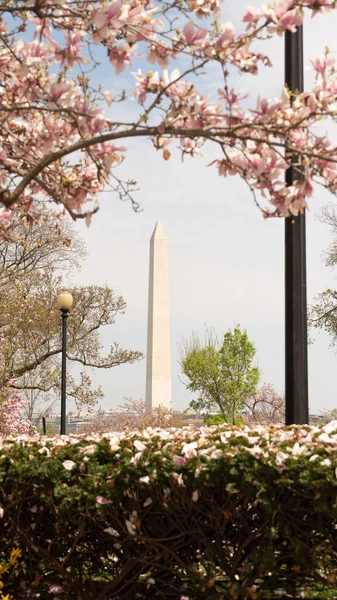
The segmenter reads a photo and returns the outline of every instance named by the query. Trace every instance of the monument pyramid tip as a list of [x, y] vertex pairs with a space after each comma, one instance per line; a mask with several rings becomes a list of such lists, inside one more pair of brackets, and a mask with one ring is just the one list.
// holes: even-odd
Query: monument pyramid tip
[[159, 219], [158, 219], [152, 235], [152, 237], [166, 237], [163, 227]]

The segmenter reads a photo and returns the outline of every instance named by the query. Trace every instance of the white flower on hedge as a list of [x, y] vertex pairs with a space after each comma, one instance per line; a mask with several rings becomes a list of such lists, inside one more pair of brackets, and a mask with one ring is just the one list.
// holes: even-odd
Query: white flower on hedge
[[3, 518], [4, 514], [4, 508], [0, 506], [0, 518]]
[[309, 462], [313, 462], [319, 458], [319, 455], [317, 454], [315, 454], [311, 456], [309, 460]]
[[44, 446], [38, 450], [38, 453], [41, 454], [45, 454], [49, 457], [51, 455], [51, 451], [45, 446]]
[[141, 452], [137, 452], [134, 457], [133, 456], [130, 460], [130, 463], [132, 463], [137, 467], [139, 463], [140, 459], [141, 458], [143, 453]]
[[219, 449], [215, 449], [210, 456], [210, 458], [216, 460], [222, 456], [223, 456], [223, 451]]
[[164, 440], [169, 439], [172, 435], [169, 431], [165, 430], [160, 430], [158, 434], [160, 438]]
[[147, 507], [151, 505], [152, 503], [153, 502], [151, 497], [148, 497], [143, 504], [143, 507]]
[[297, 456], [306, 453], [308, 449], [306, 445], [305, 444], [301, 446], [298, 442], [296, 442], [291, 450], [293, 456]]
[[97, 445], [95, 444], [93, 444], [88, 446], [84, 448], [81, 448], [79, 451], [79, 452], [84, 454], [85, 455], [90, 455], [94, 454], [97, 448]]
[[150, 587], [150, 586], [155, 584], [155, 579], [151, 577], [149, 579], [148, 577], [147, 584], [147, 588]]
[[111, 451], [118, 451], [120, 448], [120, 439], [117, 437], [115, 436], [110, 439], [110, 447]]
[[131, 520], [126, 520], [125, 523], [128, 531], [130, 535], [135, 536], [136, 534], [136, 528], [135, 524], [130, 521]]
[[331, 466], [331, 460], [327, 458], [325, 459], [321, 462], [322, 467], [323, 466]]
[[282, 466], [284, 462], [289, 456], [288, 454], [281, 451], [278, 451], [276, 455], [276, 465], [278, 466]]
[[337, 421], [335, 420], [336, 421], [331, 421], [331, 422], [323, 426], [322, 429], [325, 432], [329, 434], [329, 433], [336, 432], [337, 434]]
[[179, 474], [175, 472], [172, 473], [173, 478], [177, 481], [178, 485], [181, 486], [185, 487], [185, 486], [182, 473]]
[[264, 455], [264, 453], [261, 447], [257, 445], [256, 445], [251, 448], [249, 448], [245, 447], [245, 450], [250, 453], [250, 454], [256, 458], [258, 458], [262, 455]]
[[214, 445], [201, 449], [199, 452], [199, 455], [205, 456], [212, 453], [216, 448], [216, 446]]
[[70, 460], [64, 460], [62, 464], [65, 470], [70, 471], [72, 471], [75, 467], [76, 469], [76, 463], [74, 461]]
[[259, 441], [259, 438], [255, 436], [248, 436], [247, 439], [248, 443], [252, 445], [256, 445]]
[[108, 534], [115, 537], [119, 537], [120, 535], [118, 531], [111, 527], [107, 527], [109, 528], [105, 528], [103, 531]]
[[197, 502], [199, 497], [199, 495], [198, 490], [194, 490], [196, 491], [193, 491], [192, 496], [192, 500], [193, 502]]
[[149, 485], [150, 484], [150, 480], [149, 476], [144, 476], [140, 478], [139, 481], [143, 483], [145, 483]]
[[322, 433], [316, 438], [316, 442], [321, 443], [330, 443], [333, 441], [327, 433]]
[[184, 443], [182, 449], [182, 453], [188, 458], [192, 458], [197, 456], [197, 452], [196, 449], [198, 446], [197, 442], [192, 442], [190, 443]]
[[277, 432], [275, 432], [275, 440], [281, 441], [287, 441], [292, 439], [294, 435], [294, 432], [292, 431], [287, 431], [281, 430]]
[[141, 452], [143, 452], [147, 447], [143, 442], [139, 440], [135, 440], [134, 443], [135, 449]]

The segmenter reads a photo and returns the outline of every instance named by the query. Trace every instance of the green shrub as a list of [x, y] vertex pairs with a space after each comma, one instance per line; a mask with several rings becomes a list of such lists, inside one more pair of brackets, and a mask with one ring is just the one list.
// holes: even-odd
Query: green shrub
[[[225, 417], [221, 414], [216, 414], [210, 416], [205, 419], [205, 423], [207, 426], [218, 425], [222, 424], [227, 422]], [[244, 425], [245, 423], [243, 417], [240, 415], [236, 415], [235, 418], [235, 425]]]
[[17, 600], [58, 598], [66, 600], [124, 600], [161, 599], [254, 600], [272, 598], [284, 588], [289, 598], [312, 597], [333, 597], [337, 573], [337, 422], [321, 428], [305, 426], [286, 428], [209, 427], [196, 430], [185, 428], [98, 435], [7, 439], [0, 442], [0, 562], [5, 563], [10, 548], [21, 548], [20, 566], [6, 575], [6, 587], [1, 591]]
[[219, 425], [225, 423], [226, 423], [226, 419], [223, 415], [219, 414], [215, 414], [217, 415], [212, 415], [207, 417], [205, 420], [205, 424], [208, 426], [215, 425]]

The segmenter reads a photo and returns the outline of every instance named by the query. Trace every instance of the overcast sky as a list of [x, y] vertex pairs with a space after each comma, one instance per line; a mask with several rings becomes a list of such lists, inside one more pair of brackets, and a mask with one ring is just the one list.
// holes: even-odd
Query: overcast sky
[[[128, 156], [119, 174], [136, 179], [141, 189], [136, 195], [141, 204], [142, 212], [135, 214], [128, 203], [122, 203], [112, 194], [105, 194], [102, 199], [100, 212], [94, 216], [90, 230], [81, 225], [79, 229], [88, 246], [89, 255], [75, 282], [83, 284], [107, 284], [123, 296], [128, 304], [126, 314], [118, 318], [116, 324], [105, 329], [102, 338], [106, 348], [115, 340], [127, 348], [146, 352], [149, 240], [158, 217], [168, 237], [171, 320], [171, 340], [173, 404], [176, 409], [185, 409], [192, 397], [179, 380], [180, 371], [178, 345], [193, 329], [203, 335], [206, 326], [215, 328], [220, 333], [238, 323], [245, 328], [257, 347], [257, 359], [262, 372], [262, 381], [271, 381], [279, 392], [284, 391], [284, 220], [263, 220], [244, 183], [237, 178], [220, 179], [214, 168], [205, 166], [216, 156], [211, 149], [203, 151], [203, 157], [187, 160], [182, 165], [179, 153], [175, 152], [167, 163], [145, 140], [128, 142]], [[322, 189], [316, 189], [307, 218], [308, 301], [324, 288], [335, 286], [335, 274], [323, 264], [322, 253], [328, 246], [330, 235], [329, 228], [316, 220], [319, 209], [331, 199]], [[315, 334], [316, 342], [309, 348], [310, 408], [312, 412], [337, 407], [336, 353], [329, 346], [329, 336]], [[107, 408], [119, 405], [125, 396], [144, 399], [146, 359], [137, 364], [123, 366], [99, 373], [92, 378], [102, 386], [106, 395], [101, 405]], [[273, 98], [281, 93], [283, 78], [283, 40], [278, 38], [263, 45], [263, 51], [272, 56], [274, 68], [265, 70], [257, 77], [235, 77], [234, 86], [239, 89], [247, 88], [252, 94]], [[337, 50], [336, 32], [337, 14], [335, 10], [331, 15], [307, 20], [305, 24], [305, 44], [306, 84], [312, 79], [309, 57], [320, 54], [326, 45]], [[225, 20], [231, 20], [237, 25], [247, 3], [231, 0], [224, 5]], [[211, 72], [205, 84], [211, 93], [221, 84]], [[116, 88], [118, 80], [112, 79], [110, 86]], [[132, 112], [136, 109], [135, 103], [127, 108]]]

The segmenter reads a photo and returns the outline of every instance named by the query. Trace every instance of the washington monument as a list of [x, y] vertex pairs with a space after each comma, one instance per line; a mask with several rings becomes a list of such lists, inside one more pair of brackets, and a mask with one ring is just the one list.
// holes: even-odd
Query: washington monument
[[170, 347], [169, 312], [168, 265], [167, 237], [159, 220], [158, 220], [150, 240], [149, 288], [148, 307], [147, 358], [146, 389], [146, 408], [150, 410], [161, 405], [171, 411], [171, 370]]

